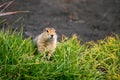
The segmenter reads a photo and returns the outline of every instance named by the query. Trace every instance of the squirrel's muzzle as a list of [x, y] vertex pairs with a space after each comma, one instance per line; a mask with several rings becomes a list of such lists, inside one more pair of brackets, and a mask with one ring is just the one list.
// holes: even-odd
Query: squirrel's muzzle
[[51, 37], [52, 39], [54, 35], [51, 35]]

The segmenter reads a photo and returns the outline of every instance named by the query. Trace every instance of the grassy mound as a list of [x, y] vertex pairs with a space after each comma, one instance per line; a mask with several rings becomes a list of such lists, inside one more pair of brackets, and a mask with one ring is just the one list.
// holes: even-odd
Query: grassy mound
[[79, 80], [116, 80], [120, 79], [120, 38], [117, 36], [111, 37], [107, 37], [104, 39], [97, 42], [93, 42], [93, 41], [82, 44], [81, 43], [78, 39], [76, 35], [72, 35], [74, 36], [70, 38], [66, 38], [60, 42], [58, 42], [56, 50], [52, 56], [52, 61], [48, 61], [43, 57], [46, 57], [39, 54], [40, 55], [34, 55], [36, 48], [34, 48], [34, 45], [31, 39], [29, 38], [23, 40], [22, 37], [22, 33], [14, 34], [16, 33], [8, 31], [5, 33], [2, 32], [4, 31], [0, 31], [0, 75], [0, 79], [4, 80], [5, 79], [12, 79], [10, 80], [16, 79], [14, 80], [21, 79], [30, 80], [35, 79], [33, 80], [46, 79], [58, 79], [63, 80], [61, 79], [68, 80], [72, 79]]

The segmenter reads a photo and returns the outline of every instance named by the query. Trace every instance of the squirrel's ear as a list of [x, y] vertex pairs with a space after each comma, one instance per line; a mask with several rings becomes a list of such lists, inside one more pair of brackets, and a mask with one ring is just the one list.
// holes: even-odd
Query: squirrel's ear
[[45, 32], [45, 31], [48, 32], [48, 28], [46, 28], [42, 31]]

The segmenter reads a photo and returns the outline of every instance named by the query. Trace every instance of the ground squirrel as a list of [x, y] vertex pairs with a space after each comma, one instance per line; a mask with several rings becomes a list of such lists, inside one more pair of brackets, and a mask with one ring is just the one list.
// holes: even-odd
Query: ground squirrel
[[57, 39], [57, 35], [54, 28], [45, 28], [42, 33], [35, 38], [34, 41], [36, 43], [38, 51], [41, 53], [45, 53], [47, 56], [48, 61], [49, 60], [51, 56], [51, 55], [54, 51], [56, 47]]

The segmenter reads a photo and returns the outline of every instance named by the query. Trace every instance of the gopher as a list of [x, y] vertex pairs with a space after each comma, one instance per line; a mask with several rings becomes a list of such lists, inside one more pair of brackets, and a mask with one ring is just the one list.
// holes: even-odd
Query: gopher
[[57, 40], [57, 36], [56, 32], [54, 28], [45, 28], [42, 33], [35, 38], [34, 41], [35, 42], [37, 46], [38, 52], [43, 53], [45, 53], [47, 56], [48, 61], [49, 60], [51, 56], [51, 55], [54, 51], [56, 47]]

